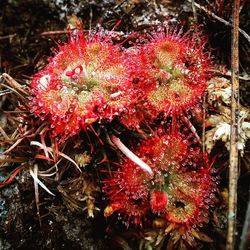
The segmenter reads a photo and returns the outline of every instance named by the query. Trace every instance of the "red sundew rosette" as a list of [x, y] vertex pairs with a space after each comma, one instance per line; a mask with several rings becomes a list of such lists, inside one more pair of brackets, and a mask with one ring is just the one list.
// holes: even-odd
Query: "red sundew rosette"
[[166, 173], [165, 176], [165, 183], [169, 183], [164, 187], [165, 193], [166, 191], [168, 197], [168, 201], [165, 212], [165, 217], [166, 221], [173, 224], [173, 230], [180, 230], [184, 231], [183, 234], [192, 232], [192, 228], [199, 228], [203, 226], [209, 222], [209, 208], [214, 206], [215, 201], [215, 197], [214, 193], [216, 188], [216, 184], [212, 175], [211, 171], [211, 167], [207, 165], [206, 159], [204, 159], [203, 166], [196, 170], [192, 170], [182, 169], [173, 165]]
[[86, 38], [81, 34], [78, 39], [71, 39], [67, 44], [59, 46], [59, 50], [54, 57], [50, 59], [50, 63], [34, 77], [31, 86], [33, 96], [30, 106], [35, 114], [44, 119], [46, 118], [51, 125], [54, 134], [66, 133], [72, 135], [82, 128], [92, 123], [97, 120], [105, 120], [109, 121], [122, 112], [129, 106], [135, 95], [130, 86], [131, 84], [126, 73], [127, 65], [119, 46], [112, 45], [109, 40], [109, 36], [103, 38], [99, 33]]
[[[50, 74], [49, 70], [44, 70], [35, 76], [31, 84], [32, 91], [33, 97], [31, 103], [31, 112], [37, 115], [43, 120], [47, 119], [49, 123], [52, 130], [55, 135], [59, 134], [63, 134], [68, 131], [72, 135], [74, 135], [81, 125], [81, 123], [85, 123], [85, 117], [86, 117], [93, 122], [97, 119], [97, 115], [92, 111], [94, 106], [92, 101], [88, 102], [85, 107], [79, 107], [79, 104], [74, 94], [65, 87], [62, 82], [58, 80], [58, 75], [54, 74]], [[85, 112], [83, 115], [83, 110]]]
[[150, 202], [151, 210], [155, 213], [165, 214], [166, 221], [181, 226], [188, 227], [191, 225], [197, 226], [208, 223], [208, 215], [209, 207], [214, 205], [215, 199], [214, 192], [216, 185], [211, 169], [208, 157], [202, 153], [198, 147], [187, 141], [182, 133], [175, 131], [168, 134], [162, 134], [156, 137], [150, 138], [141, 142], [135, 153], [154, 170], [155, 175], [152, 181], [155, 185], [150, 188]]
[[[161, 131], [159, 136], [154, 137], [141, 141], [137, 148], [133, 150], [134, 154], [152, 169], [153, 173], [152, 175], [141, 168], [131, 159], [125, 158], [118, 170], [113, 172], [112, 178], [105, 181], [104, 191], [110, 203], [105, 210], [105, 215], [108, 216], [117, 211], [123, 215], [123, 222], [127, 217], [133, 223], [143, 222], [149, 210], [164, 217], [166, 222], [173, 223], [173, 230], [182, 227], [186, 230], [193, 226], [199, 227], [208, 222], [208, 217], [209, 207], [213, 205], [215, 200], [214, 193], [216, 183], [212, 174], [208, 158], [205, 154], [197, 153], [201, 151], [192, 150], [193, 145], [186, 141], [183, 134], [177, 131], [171, 132], [168, 136]], [[191, 167], [188, 162], [195, 162]]]
[[185, 140], [184, 135], [179, 132], [173, 132], [169, 135], [163, 135], [143, 141], [137, 150], [136, 154], [141, 157], [141, 159], [154, 169], [155, 175], [153, 181], [156, 187], [161, 189], [150, 191], [151, 195], [150, 205], [153, 212], [156, 213], [165, 214], [166, 221], [173, 223], [179, 226], [189, 227], [191, 225], [197, 226], [208, 223], [208, 212], [210, 205], [214, 205], [214, 194], [215, 182], [211, 172], [211, 168], [207, 156], [201, 153], [200, 149], [195, 147]]
[[105, 208], [104, 215], [107, 217], [114, 213], [116, 211], [122, 215], [122, 221], [126, 223], [130, 223], [139, 225], [143, 225], [142, 224], [146, 217], [147, 212], [150, 210], [149, 202], [149, 191], [148, 187], [150, 179], [149, 174], [143, 171], [136, 165], [128, 159], [125, 159], [121, 166], [118, 170], [113, 172], [112, 178], [104, 181], [104, 185], [103, 189], [109, 201], [109, 205]]
[[208, 73], [211, 69], [209, 57], [203, 52], [204, 45], [197, 45], [195, 41], [192, 37], [182, 36], [176, 32], [167, 31], [167, 32], [160, 31], [158, 32], [154, 32], [148, 42], [141, 46], [141, 48], [138, 53], [138, 60], [143, 57], [144, 67], [152, 83], [143, 85], [141, 87], [145, 94], [145, 100], [144, 109], [154, 111], [156, 116], [161, 112], [165, 112], [165, 114], [179, 115], [182, 111], [186, 111], [195, 106], [200, 100], [206, 90], [207, 84]]

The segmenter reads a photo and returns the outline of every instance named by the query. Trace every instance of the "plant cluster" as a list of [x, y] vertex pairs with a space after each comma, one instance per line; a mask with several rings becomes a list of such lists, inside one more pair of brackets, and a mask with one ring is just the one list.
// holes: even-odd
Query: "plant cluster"
[[[71, 35], [68, 43], [61, 45], [48, 64], [33, 77], [30, 87], [28, 108], [35, 119], [43, 124], [40, 128], [41, 143], [33, 140], [30, 145], [38, 147], [45, 155], [34, 153], [41, 160], [54, 161], [53, 169], [57, 168], [58, 159], [62, 157], [77, 166], [79, 170], [96, 162], [97, 154], [90, 145], [95, 134], [95, 147], [99, 153], [101, 148], [109, 148], [114, 154], [103, 153], [104, 159], [98, 162], [100, 166], [99, 174], [103, 175], [102, 190], [108, 201], [103, 214], [108, 217], [115, 213], [127, 225], [148, 226], [153, 224], [155, 220], [161, 221], [161, 227], [164, 231], [164, 236], [170, 237], [169, 242], [177, 247], [183, 245], [195, 246], [194, 238], [208, 241], [212, 240], [200, 231], [210, 220], [210, 208], [216, 204], [216, 177], [210, 160], [207, 154], [202, 148], [200, 136], [191, 122], [199, 124], [199, 115], [203, 109], [201, 103], [207, 89], [212, 66], [209, 54], [204, 52], [205, 42], [199, 32], [185, 33], [167, 26], [141, 36], [137, 41], [124, 46], [124, 42], [120, 44], [112, 42], [112, 32], [101, 30], [84, 35], [83, 31], [75, 30]], [[60, 185], [59, 192], [77, 207], [78, 200], [86, 202], [89, 216], [94, 217], [94, 210], [100, 210], [94, 205], [95, 199], [92, 193], [97, 190], [95, 181], [89, 181], [89, 173], [71, 182], [67, 192], [65, 185]], [[69, 143], [74, 153], [71, 158], [59, 151], [68, 147]], [[73, 190], [80, 195], [72, 200], [67, 198]], [[94, 128], [105, 131], [105, 139], [101, 138], [100, 134]], [[108, 161], [108, 169], [103, 169]], [[51, 147], [45, 146], [50, 141]], [[32, 178], [36, 175], [31, 170]], [[84, 183], [82, 189], [79, 183]]]

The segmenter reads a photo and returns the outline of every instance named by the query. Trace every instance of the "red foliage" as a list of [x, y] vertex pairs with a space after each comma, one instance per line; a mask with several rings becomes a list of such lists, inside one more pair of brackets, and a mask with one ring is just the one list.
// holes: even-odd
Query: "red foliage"
[[181, 34], [181, 32], [174, 31], [169, 28], [165, 32], [163, 28], [159, 31], [153, 32], [147, 43], [143, 38], [144, 44], [140, 45], [137, 50], [130, 52], [131, 65], [130, 72], [135, 88], [139, 88], [143, 93], [142, 102], [138, 104], [145, 113], [153, 113], [157, 115], [161, 112], [165, 112], [165, 114], [179, 115], [183, 110], [187, 111], [198, 103], [206, 90], [207, 82], [211, 69], [211, 61], [208, 55], [204, 51], [204, 41], [199, 40], [196, 33], [189, 35]]
[[211, 172], [211, 168], [207, 156], [202, 154], [200, 150], [196, 150], [196, 147], [184, 140], [184, 135], [179, 132], [172, 133], [150, 138], [141, 142], [141, 144], [133, 151], [138, 156], [147, 164], [151, 167], [154, 172], [154, 176], [150, 177], [147, 173], [142, 171], [136, 164], [129, 159], [123, 160], [121, 167], [116, 171], [110, 180], [106, 180], [104, 190], [110, 200], [110, 204], [106, 209], [119, 210], [125, 217], [134, 218], [129, 220], [132, 223], [141, 224], [150, 208], [152, 212], [163, 214], [166, 221], [183, 227], [187, 230], [194, 225], [198, 227], [208, 222], [209, 207], [214, 204], [215, 198], [214, 194], [215, 190], [215, 182]]
[[215, 190], [215, 182], [212, 176], [210, 167], [205, 165], [204, 167], [198, 170], [188, 171], [184, 171], [174, 167], [169, 170], [166, 177], [168, 182], [168, 186], [165, 186], [169, 199], [168, 205], [166, 209], [166, 219], [170, 222], [177, 224], [185, 225], [185, 227], [188, 231], [194, 224], [197, 227], [203, 226], [201, 225], [208, 223], [209, 207], [214, 204], [215, 200], [214, 192]]
[[125, 159], [121, 167], [118, 168], [118, 170], [113, 172], [112, 178], [105, 181], [105, 184], [103, 189], [107, 196], [110, 201], [109, 205], [105, 208], [105, 215], [110, 216], [113, 212], [117, 211], [123, 215], [123, 222], [130, 222], [134, 224], [142, 224], [143, 219], [150, 208], [148, 203], [149, 195], [149, 189], [148, 187], [150, 179], [150, 176], [128, 159]]
[[189, 145], [188, 141], [186, 140], [184, 135], [179, 132], [173, 133], [168, 134], [165, 134], [150, 138], [142, 143], [140, 147], [136, 153], [148, 164], [156, 169], [167, 170], [169, 166], [176, 163], [176, 162], [180, 162], [184, 160], [190, 152], [191, 147], [188, 147]]
[[159, 191], [153, 191], [151, 194], [151, 201], [150, 199], [151, 208], [155, 213], [160, 212], [161, 212], [165, 213], [167, 205], [168, 199], [167, 194], [165, 192]]
[[[121, 50], [120, 46], [112, 44], [110, 34], [101, 36], [101, 32], [86, 37], [80, 32], [66, 44], [62, 45], [46, 67], [35, 75], [31, 84], [32, 97], [30, 105], [31, 111], [42, 119], [46, 119], [54, 135], [71, 136], [96, 121], [102, 122], [111, 121], [117, 116], [126, 127], [138, 130], [146, 119], [153, 123], [155, 118], [159, 119], [163, 113], [162, 124], [167, 116], [172, 116], [172, 130], [167, 132], [162, 127], [153, 135], [139, 143], [131, 155], [125, 153], [129, 158], [121, 159], [119, 167], [112, 174], [110, 178], [105, 180], [103, 190], [107, 196], [109, 203], [104, 212], [104, 216], [109, 216], [116, 212], [122, 216], [122, 221], [141, 225], [150, 212], [162, 217], [170, 227], [171, 231], [178, 229], [184, 235], [190, 231], [192, 227], [199, 227], [203, 224], [208, 223], [209, 208], [214, 204], [215, 181], [212, 175], [209, 160], [192, 136], [180, 132], [178, 128], [182, 127], [178, 123], [188, 110], [194, 110], [206, 90], [211, 64], [209, 56], [204, 53], [204, 43], [197, 33], [189, 34], [183, 34], [167, 27], [165, 31], [162, 27], [159, 31], [152, 32], [148, 39], [141, 39], [141, 43], [125, 51]], [[145, 172], [132, 161], [134, 156], [138, 164], [142, 163], [135, 155], [147, 164], [152, 175]], [[191, 132], [195, 133], [192, 127]]]
[[130, 86], [131, 84], [127, 75], [127, 67], [124, 55], [118, 45], [113, 45], [110, 40], [110, 35], [102, 36], [100, 33], [86, 37], [80, 31], [78, 39], [72, 39], [66, 44], [60, 46], [58, 51], [53, 58], [51, 58], [49, 64], [34, 77], [31, 86], [33, 96], [30, 105], [32, 112], [43, 119], [47, 119], [53, 130], [54, 134], [68, 133], [69, 135], [73, 135], [81, 128], [98, 120], [112, 120], [114, 116], [120, 114], [124, 109], [129, 107], [131, 100], [133, 100], [133, 93]]

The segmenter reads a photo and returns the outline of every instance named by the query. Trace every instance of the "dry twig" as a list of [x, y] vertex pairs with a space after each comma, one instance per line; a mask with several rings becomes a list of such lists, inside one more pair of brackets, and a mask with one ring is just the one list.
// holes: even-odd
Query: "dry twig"
[[[194, 1], [194, 6], [203, 11], [214, 18], [215, 19], [222, 23], [226, 25], [226, 26], [233, 27], [233, 24], [218, 16], [203, 6], [195, 2]], [[250, 44], [250, 36], [243, 30], [238, 26], [238, 30], [246, 39]], [[188, 0], [188, 2], [192, 3], [193, 0]]]
[[196, 8], [194, 0], [192, 0], [192, 8], [194, 20], [197, 24], [197, 15]]
[[49, 31], [43, 32], [42, 31], [41, 36], [46, 36], [61, 35], [68, 34], [71, 32], [68, 30], [58, 30], [54, 31]]
[[13, 90], [13, 91], [15, 90], [20, 92], [25, 95], [28, 95], [28, 92], [24, 90], [24, 87], [26, 87], [21, 85], [16, 81], [11, 77], [11, 76], [6, 73], [2, 73], [4, 74], [0, 75], [0, 79], [3, 78], [9, 85]]
[[234, 250], [236, 231], [236, 225], [237, 203], [237, 191], [238, 169], [238, 124], [239, 102], [239, 18], [240, 0], [234, 0], [233, 13], [233, 20], [232, 43], [231, 47], [232, 55], [232, 67], [231, 88], [232, 92], [231, 103], [231, 127], [230, 152], [230, 158], [229, 181], [229, 193], [228, 216], [228, 222], [227, 241], [226, 250]]
[[0, 36], [0, 40], [9, 39], [15, 38], [14, 37], [18, 34], [9, 34], [11, 35]]

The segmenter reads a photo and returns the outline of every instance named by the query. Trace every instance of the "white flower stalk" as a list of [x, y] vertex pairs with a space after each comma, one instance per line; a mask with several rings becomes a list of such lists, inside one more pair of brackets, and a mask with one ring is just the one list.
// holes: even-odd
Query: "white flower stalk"
[[147, 172], [151, 175], [153, 175], [153, 172], [150, 166], [144, 162], [129, 149], [122, 143], [120, 139], [114, 136], [111, 136], [111, 139], [114, 144], [119, 148], [124, 155], [125, 155], [136, 164], [144, 171]]

